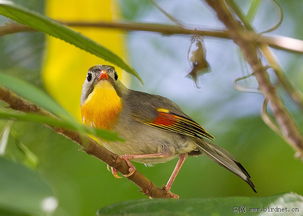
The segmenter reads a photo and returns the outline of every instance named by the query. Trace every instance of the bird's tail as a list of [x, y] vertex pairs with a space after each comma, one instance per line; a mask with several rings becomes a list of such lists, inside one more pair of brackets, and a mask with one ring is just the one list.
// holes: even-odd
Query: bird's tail
[[198, 140], [197, 143], [201, 150], [213, 160], [222, 166], [229, 170], [249, 184], [253, 191], [256, 192], [256, 191], [255, 187], [253, 183], [250, 179], [251, 178], [249, 174], [243, 166], [232, 157], [230, 153], [229, 153], [224, 149], [218, 146], [208, 142], [205, 140]]

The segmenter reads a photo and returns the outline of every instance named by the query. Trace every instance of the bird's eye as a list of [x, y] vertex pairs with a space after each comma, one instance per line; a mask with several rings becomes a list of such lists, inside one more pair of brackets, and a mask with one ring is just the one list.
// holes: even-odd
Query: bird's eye
[[90, 73], [89, 72], [87, 76], [87, 80], [89, 83], [92, 79], [92, 74]]
[[114, 77], [116, 81], [118, 78], [118, 74], [116, 73], [114, 73]]

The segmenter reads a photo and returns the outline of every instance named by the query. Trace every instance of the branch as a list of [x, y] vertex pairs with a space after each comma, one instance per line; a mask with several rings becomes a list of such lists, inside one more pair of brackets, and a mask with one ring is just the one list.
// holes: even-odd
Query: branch
[[7, 23], [6, 25], [0, 26], [0, 36], [4, 36], [4, 35], [16, 33], [23, 32], [31, 32], [35, 31], [35, 30], [27, 26], [19, 24], [11, 23]]
[[[72, 27], [93, 28], [103, 28], [114, 29], [122, 31], [143, 31], [159, 33], [166, 35], [197, 35], [206, 37], [210, 37], [230, 39], [232, 38], [230, 32], [221, 30], [208, 30], [194, 29], [186, 28], [174, 25], [161, 24], [149, 23], [141, 23], [131, 22], [133, 23], [115, 22], [102, 21], [94, 22], [70, 21], [61, 21], [61, 23], [65, 24]], [[284, 36], [265, 36], [251, 32], [246, 31], [245, 36], [248, 41], [261, 43], [262, 44], [267, 44], [272, 47], [278, 49], [292, 52], [297, 53], [303, 53], [303, 41], [298, 39], [293, 38]], [[0, 26], [0, 36], [15, 33], [31, 31], [36, 31], [29, 27], [19, 24], [11, 23], [4, 26]]]
[[[284, 89], [295, 103], [303, 110], [303, 97], [302, 92], [298, 90], [293, 86], [291, 82], [289, 82], [282, 69], [275, 57], [275, 56], [268, 45], [266, 44], [262, 44], [261, 43], [260, 48], [262, 51], [264, 56], [271, 67], [275, 73], [280, 83]], [[246, 17], [238, 6], [234, 1], [235, 0], [229, 0], [229, 4], [233, 10], [247, 29], [252, 32], [254, 32], [255, 31], [253, 27], [249, 22]], [[277, 27], [281, 24], [283, 16], [280, 17], [282, 17], [276, 25], [272, 28], [265, 31], [273, 31], [271, 30]], [[278, 8], [282, 10], [280, 7]], [[283, 14], [282, 12], [279, 13]]]
[[259, 84], [259, 87], [264, 96], [267, 98], [270, 103], [272, 110], [278, 125], [279, 125], [281, 132], [284, 137], [288, 142], [299, 154], [302, 158], [303, 152], [303, 138], [300, 133], [295, 123], [284, 106], [274, 87], [271, 82], [259, 56], [260, 51], [258, 45], [246, 39], [245, 34], [246, 29], [233, 15], [229, 10], [226, 4], [226, 0], [205, 0], [208, 4], [216, 13], [218, 18], [226, 27], [230, 31], [230, 35], [234, 42], [239, 46], [243, 53], [247, 61], [254, 72], [254, 74]]
[[303, 96], [301, 91], [295, 88], [292, 84], [287, 78], [284, 73], [275, 56], [268, 46], [266, 44], [262, 44], [264, 45], [261, 45], [261, 49], [266, 59], [269, 64], [273, 69], [280, 83], [291, 98], [301, 109], [302, 111], [303, 109]]
[[[58, 133], [79, 144], [80, 144], [85, 152], [101, 160], [106, 163], [110, 166], [115, 168], [119, 171], [124, 174], [129, 174], [129, 167], [125, 161], [121, 159], [115, 154], [111, 152], [102, 146], [92, 139], [88, 137], [84, 137], [78, 133], [61, 128], [57, 128], [47, 125], [51, 128]], [[31, 104], [8, 90], [4, 88], [0, 87], [0, 99], [8, 104], [10, 108], [20, 111], [25, 112], [31, 112], [40, 114], [45, 115], [51, 115], [34, 104]], [[137, 171], [132, 175], [127, 178], [135, 183], [141, 190], [144, 193], [148, 196], [154, 198], [173, 198], [172, 194], [167, 192], [167, 191], [157, 187], [147, 178]]]

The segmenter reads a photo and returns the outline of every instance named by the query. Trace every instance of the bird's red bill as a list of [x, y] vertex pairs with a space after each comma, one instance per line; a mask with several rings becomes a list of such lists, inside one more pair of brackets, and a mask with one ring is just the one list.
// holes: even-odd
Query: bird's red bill
[[99, 80], [104, 80], [105, 79], [106, 81], [109, 77], [109, 76], [106, 71], [102, 70], [99, 76]]

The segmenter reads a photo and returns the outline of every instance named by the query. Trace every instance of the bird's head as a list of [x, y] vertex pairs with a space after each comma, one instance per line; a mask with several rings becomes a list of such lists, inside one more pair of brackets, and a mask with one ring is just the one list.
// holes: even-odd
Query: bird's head
[[90, 68], [89, 69], [87, 75], [82, 88], [81, 103], [82, 104], [94, 89], [96, 85], [102, 84], [102, 82], [107, 82], [111, 84], [114, 87], [118, 94], [120, 94], [119, 87], [121, 85], [119, 81], [118, 80], [118, 75], [113, 66], [105, 65], [96, 65]]
[[107, 81], [114, 83], [114, 82], [118, 80], [118, 75], [113, 66], [105, 65], [97, 65], [90, 68], [89, 68], [86, 79], [85, 83], [93, 85], [97, 84], [98, 82]]

